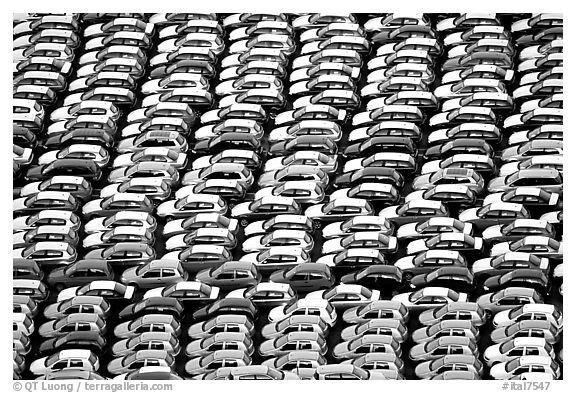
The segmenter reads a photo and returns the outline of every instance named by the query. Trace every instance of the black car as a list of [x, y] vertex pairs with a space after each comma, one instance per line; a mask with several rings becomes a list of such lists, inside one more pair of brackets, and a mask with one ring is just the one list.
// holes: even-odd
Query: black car
[[438, 268], [428, 273], [417, 275], [410, 280], [410, 285], [412, 288], [433, 287], [443, 287], [452, 289], [456, 291], [467, 291], [473, 289], [474, 285], [474, 279], [473, 275], [467, 267], [457, 266], [447, 266]]
[[548, 293], [550, 289], [549, 286], [550, 283], [547, 274], [540, 269], [517, 269], [499, 276], [494, 276], [484, 280], [483, 289], [487, 291], [496, 291], [513, 286], [515, 287], [519, 286], [533, 288], [543, 293]]
[[345, 275], [339, 280], [343, 284], [357, 284], [372, 289], [377, 289], [391, 296], [395, 291], [404, 288], [402, 271], [398, 267], [389, 265], [372, 265], [360, 270]]
[[251, 300], [240, 298], [225, 298], [203, 307], [193, 313], [192, 317], [196, 321], [206, 320], [215, 316], [225, 314], [232, 314], [245, 315], [253, 319], [256, 315], [257, 311]]
[[333, 286], [336, 280], [328, 265], [320, 263], [302, 263], [289, 270], [277, 270], [270, 275], [270, 281], [280, 283], [287, 283], [298, 293], [304, 293], [318, 290], [327, 289]]
[[169, 297], [149, 297], [151, 298], [144, 299], [136, 303], [131, 304], [127, 306], [118, 313], [119, 319], [123, 320], [136, 318], [146, 314], [154, 313], [157, 314], [165, 314], [172, 315], [178, 318], [182, 316], [184, 309], [182, 305], [178, 299]]
[[115, 275], [108, 261], [95, 259], [83, 259], [75, 262], [64, 267], [57, 268], [50, 272], [47, 278], [48, 284], [58, 290], [68, 287], [77, 286], [81, 286], [89, 283], [95, 280], [115, 280]]
[[97, 331], [73, 331], [61, 336], [47, 339], [41, 343], [39, 349], [38, 348], [39, 355], [47, 355], [66, 349], [89, 349], [96, 353], [102, 353], [106, 348], [106, 339]]

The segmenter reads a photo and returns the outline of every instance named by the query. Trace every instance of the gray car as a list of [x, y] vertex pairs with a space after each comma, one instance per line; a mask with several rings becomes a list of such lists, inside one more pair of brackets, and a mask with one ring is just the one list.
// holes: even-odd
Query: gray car
[[246, 352], [250, 357], [254, 351], [254, 346], [250, 335], [240, 332], [221, 332], [208, 337], [191, 341], [186, 347], [185, 353], [187, 357], [192, 358], [206, 356], [217, 350], [240, 350]]
[[322, 354], [326, 354], [328, 348], [324, 336], [314, 332], [291, 332], [286, 335], [273, 339], [262, 342], [259, 348], [259, 354], [264, 357], [281, 356], [296, 350], [314, 350], [319, 352]]
[[251, 364], [251, 360], [249, 356], [246, 352], [239, 350], [217, 350], [203, 357], [197, 357], [190, 360], [185, 364], [185, 369], [186, 373], [193, 376], [203, 374], [215, 369], [223, 367], [234, 367], [247, 366]]
[[75, 262], [64, 267], [58, 268], [50, 272], [47, 278], [47, 282], [57, 290], [61, 290], [64, 288], [76, 286], [81, 286], [89, 283], [95, 280], [115, 280], [115, 275], [108, 261], [99, 259], [84, 259]]
[[468, 337], [463, 337], [445, 336], [425, 342], [417, 344], [411, 348], [409, 355], [410, 359], [417, 362], [430, 360], [439, 358], [449, 354], [461, 354], [478, 356], [478, 348], [475, 339], [471, 339]]
[[250, 318], [245, 315], [225, 314], [221, 315], [218, 315], [206, 321], [196, 323], [190, 326], [188, 330], [188, 335], [192, 340], [206, 338], [220, 332], [237, 332], [252, 336], [254, 333], [254, 324]]
[[347, 341], [362, 337], [363, 335], [370, 334], [385, 335], [390, 336], [400, 343], [404, 342], [407, 339], [408, 331], [404, 322], [399, 319], [376, 318], [344, 328], [341, 333], [341, 337], [343, 341]]
[[177, 318], [171, 315], [161, 314], [147, 314], [133, 320], [124, 322], [117, 325], [114, 329], [114, 335], [119, 338], [130, 338], [146, 332], [169, 332], [177, 336], [180, 332], [180, 323]]
[[450, 319], [446, 320], [442, 320], [432, 325], [423, 327], [416, 330], [412, 334], [412, 340], [416, 343], [421, 343], [436, 339], [444, 336], [465, 337], [475, 340], [478, 338], [479, 332], [478, 328], [469, 320], [453, 320]]
[[102, 317], [105, 318], [110, 314], [110, 305], [108, 301], [101, 296], [81, 295], [63, 301], [50, 304], [44, 309], [44, 316], [48, 319], [59, 319], [71, 314], [80, 313], [93, 313]]
[[131, 353], [122, 357], [115, 358], [108, 363], [107, 369], [110, 374], [117, 375], [129, 372], [147, 366], [172, 366], [174, 363], [174, 357], [164, 350], [143, 350]]
[[314, 332], [326, 336], [330, 325], [317, 315], [291, 315], [283, 319], [264, 325], [261, 330], [261, 335], [266, 339], [274, 339], [292, 332]]
[[422, 325], [429, 326], [433, 325], [443, 320], [467, 320], [471, 321], [473, 325], [478, 326], [484, 325], [488, 317], [483, 307], [475, 302], [452, 302], [454, 303], [449, 303], [439, 308], [426, 310], [418, 316], [419, 321]]
[[358, 338], [338, 343], [333, 350], [333, 356], [338, 359], [349, 359], [358, 357], [365, 353], [376, 352], [394, 353], [399, 356], [402, 354], [399, 342], [391, 336], [375, 334], [366, 334]]
[[182, 281], [188, 281], [188, 272], [184, 270], [181, 264], [178, 260], [153, 260], [141, 266], [129, 268], [123, 272], [120, 281], [126, 285], [131, 285], [138, 288], [151, 288], [173, 284]]
[[180, 352], [180, 345], [176, 336], [171, 332], [143, 332], [145, 333], [118, 341], [112, 345], [112, 352], [114, 356], [123, 356], [136, 351], [152, 349], [155, 350], [163, 350], [175, 356]]

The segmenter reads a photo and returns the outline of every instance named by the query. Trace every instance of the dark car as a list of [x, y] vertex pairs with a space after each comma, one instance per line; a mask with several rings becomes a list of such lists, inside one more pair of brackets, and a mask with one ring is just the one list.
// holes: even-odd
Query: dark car
[[81, 286], [96, 280], [115, 280], [115, 276], [107, 260], [85, 259], [84, 260], [80, 260], [64, 267], [58, 268], [50, 272], [47, 278], [48, 284], [58, 290], [68, 287], [75, 286]]
[[302, 263], [289, 270], [277, 270], [270, 275], [270, 281], [280, 283], [285, 283], [290, 285], [296, 292], [302, 293], [331, 288], [330, 287], [334, 284], [336, 280], [328, 265], [320, 263]]
[[333, 140], [320, 135], [303, 135], [287, 140], [278, 142], [271, 145], [268, 151], [268, 155], [273, 157], [289, 155], [297, 151], [312, 150], [331, 155], [335, 154], [338, 150], [337, 143]]
[[136, 318], [149, 313], [166, 314], [172, 315], [179, 318], [185, 310], [178, 299], [167, 297], [151, 297], [146, 299], [145, 299], [127, 306], [118, 313], [118, 317], [123, 320]]
[[261, 142], [253, 135], [248, 133], [232, 132], [225, 133], [212, 138], [198, 141], [193, 147], [192, 152], [198, 154], [212, 154], [231, 149], [244, 149], [259, 152], [261, 151]]
[[102, 174], [100, 167], [93, 160], [71, 159], [59, 159], [49, 164], [39, 165], [29, 168], [25, 175], [25, 180], [45, 180], [50, 177], [61, 175], [75, 176], [87, 178], [88, 179], [99, 180]]
[[389, 265], [373, 265], [365, 268], [345, 275], [340, 279], [340, 283], [347, 284], [356, 284], [364, 286], [371, 289], [377, 289], [391, 295], [397, 290], [403, 288], [402, 276], [403, 278], [402, 272], [398, 267]]
[[97, 331], [72, 331], [62, 336], [49, 339], [47, 339], [41, 343], [38, 352], [44, 355], [54, 353], [66, 349], [89, 349], [96, 353], [102, 353], [106, 347], [106, 339]]
[[404, 178], [396, 169], [383, 167], [368, 167], [364, 168], [361, 168], [355, 171], [343, 174], [339, 176], [335, 179], [333, 184], [335, 188], [354, 187], [362, 183], [372, 182], [390, 184], [398, 188], [402, 187], [404, 183]]
[[492, 291], [499, 290], [510, 287], [521, 286], [533, 288], [543, 293], [548, 293], [550, 288], [549, 285], [550, 284], [548, 276], [545, 272], [540, 269], [517, 269], [504, 274], [503, 275], [490, 277], [484, 281], [483, 287], [487, 291]]
[[405, 137], [379, 136], [381, 137], [371, 137], [361, 142], [349, 145], [343, 152], [343, 157], [348, 158], [353, 158], [365, 156], [369, 156], [382, 151], [400, 153], [414, 154], [416, 151], [416, 145], [410, 137]]
[[225, 291], [228, 290], [246, 287], [255, 285], [261, 280], [261, 276], [252, 262], [234, 261], [229, 261], [219, 266], [209, 269], [200, 270], [196, 275], [195, 280], [212, 286], [216, 286]]
[[31, 259], [18, 258], [14, 258], [12, 263], [13, 267], [13, 279], [23, 279], [42, 280], [44, 276], [44, 272], [40, 268], [38, 264], [35, 260]]
[[473, 279], [474, 279], [473, 275], [467, 267], [457, 266], [448, 266], [435, 269], [431, 272], [414, 276], [410, 281], [410, 287], [417, 288], [433, 286], [446, 287], [458, 291], [466, 291], [474, 288]]
[[245, 315], [251, 318], [254, 318], [257, 312], [255, 307], [251, 300], [240, 298], [223, 298], [211, 304], [201, 308], [194, 312], [192, 316], [195, 321], [205, 320], [218, 315], [229, 314], [234, 314]]
[[442, 144], [431, 147], [427, 149], [423, 156], [425, 160], [438, 159], [443, 159], [458, 154], [477, 154], [486, 155], [492, 157], [494, 153], [494, 149], [484, 139], [465, 138], [463, 139], [457, 139], [448, 141]]
[[110, 149], [114, 143], [114, 136], [104, 130], [90, 129], [76, 129], [69, 132], [51, 136], [45, 139], [42, 143], [42, 147], [46, 149], [60, 149], [75, 144], [87, 143], [99, 145]]

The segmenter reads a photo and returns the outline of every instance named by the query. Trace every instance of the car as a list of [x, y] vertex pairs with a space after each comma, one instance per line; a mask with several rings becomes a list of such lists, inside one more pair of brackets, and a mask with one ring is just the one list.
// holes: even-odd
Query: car
[[12, 277], [15, 279], [26, 279], [41, 280], [44, 278], [45, 274], [40, 268], [38, 264], [34, 260], [30, 259], [13, 259], [12, 264], [12, 270], [13, 272]]
[[554, 227], [548, 222], [543, 220], [527, 219], [519, 219], [507, 225], [497, 225], [486, 228], [482, 234], [484, 241], [488, 244], [501, 241], [516, 241], [528, 235], [532, 235], [545, 236], [555, 238], [556, 234]]
[[189, 217], [197, 213], [209, 212], [224, 213], [227, 211], [228, 207], [226, 202], [218, 195], [200, 194], [190, 193], [177, 199], [164, 201], [158, 206], [157, 211], [158, 216], [162, 217], [173, 218]]
[[186, 373], [193, 376], [205, 374], [211, 370], [219, 368], [224, 366], [229, 367], [247, 366], [251, 364], [251, 360], [248, 354], [241, 350], [217, 350], [205, 356], [192, 358], [185, 365], [185, 369]]
[[41, 191], [37, 193], [29, 196], [18, 198], [13, 200], [13, 214], [17, 216], [20, 215], [32, 215], [48, 209], [61, 210], [74, 212], [78, 210], [80, 203], [78, 199], [75, 196], [68, 192], [50, 191]]
[[356, 269], [360, 267], [366, 267], [375, 264], [385, 264], [387, 263], [385, 255], [382, 250], [366, 248], [351, 248], [349, 249], [345, 249], [337, 253], [329, 254], [321, 257], [317, 259], [316, 263], [322, 263], [334, 268], [336, 270], [347, 270], [347, 271]]
[[282, 229], [285, 230], [289, 229], [296, 230], [310, 231], [313, 229], [313, 225], [311, 221], [308, 217], [302, 215], [284, 214], [278, 214], [271, 218], [265, 220], [253, 222], [244, 228], [244, 232], [245, 236], [261, 235]]
[[517, 322], [525, 320], [547, 321], [560, 330], [563, 330], [563, 317], [561, 312], [555, 306], [548, 304], [537, 304], [525, 304], [509, 310], [504, 310], [495, 314], [493, 321], [495, 327], [504, 327], [509, 326]]
[[107, 217], [113, 215], [119, 211], [137, 211], [152, 212], [155, 207], [151, 200], [145, 194], [127, 193], [118, 193], [105, 198], [94, 199], [84, 204], [82, 211], [84, 218], [89, 219], [96, 217]]
[[177, 355], [180, 351], [180, 345], [177, 338], [171, 332], [144, 332], [137, 336], [117, 341], [113, 344], [111, 349], [114, 356], [124, 356], [135, 351], [151, 349], [164, 350], [172, 355]]
[[89, 350], [77, 349], [68, 349], [66, 350], [62, 350], [51, 356], [37, 359], [30, 364], [29, 369], [35, 375], [40, 375], [45, 374], [52, 370], [56, 370], [69, 369], [67, 370], [77, 369], [87, 371], [97, 371], [100, 366], [99, 361], [97, 356]]
[[148, 228], [129, 226], [118, 226], [114, 228], [106, 231], [94, 233], [86, 236], [83, 241], [82, 245], [84, 249], [89, 250], [100, 247], [104, 247], [120, 243], [137, 242], [143, 244], [154, 244], [154, 239], [153, 234]]
[[472, 191], [476, 193], [482, 192], [484, 188], [484, 181], [480, 174], [472, 169], [450, 168], [444, 168], [446, 169], [441, 169], [436, 172], [418, 176], [412, 181], [412, 188], [415, 190], [427, 190], [434, 187], [436, 185], [451, 184], [453, 183], [467, 186]]
[[546, 236], [534, 235], [529, 235], [515, 241], [506, 241], [494, 244], [490, 251], [490, 256], [500, 255], [511, 251], [514, 252], [529, 252], [537, 256], [544, 257], [548, 257], [554, 259], [562, 259], [563, 255], [563, 242]]
[[233, 314], [240, 315], [244, 315], [248, 317], [252, 320], [256, 313], [256, 308], [251, 300], [243, 298], [223, 298], [201, 308], [194, 312], [193, 315], [193, 320], [203, 320], [211, 318], [215, 316]]
[[363, 215], [374, 215], [374, 207], [367, 201], [362, 199], [342, 197], [331, 201], [325, 204], [319, 204], [311, 206], [305, 210], [305, 215], [314, 221], [317, 228], [321, 222], [332, 222], [337, 221], [354, 216]]
[[332, 223], [325, 226], [322, 231], [322, 235], [324, 239], [332, 239], [340, 237], [344, 237], [357, 232], [376, 231], [388, 236], [393, 234], [394, 229], [389, 221], [383, 217], [373, 216], [356, 216], [348, 219], [344, 221]]
[[135, 291], [134, 287], [125, 285], [111, 280], [92, 280], [91, 282], [82, 286], [77, 286], [66, 288], [58, 293], [57, 301], [62, 301], [67, 300], [76, 296], [85, 295], [90, 295], [101, 296], [110, 301], [119, 300], [130, 300], [133, 298]]
[[445, 336], [415, 345], [410, 349], [409, 356], [411, 360], [420, 362], [430, 360], [441, 358], [448, 354], [471, 355], [478, 356], [478, 348], [475, 340], [468, 337]]
[[549, 356], [535, 355], [525, 355], [523, 356], [516, 357], [506, 362], [498, 363], [494, 365], [490, 368], [490, 375], [495, 379], [506, 379], [527, 372], [531, 372], [551, 374], [554, 378], [558, 379], [560, 377], [561, 373], [559, 365]]
[[507, 362], [519, 356], [548, 356], [554, 359], [555, 357], [553, 346], [542, 337], [516, 337], [518, 338], [511, 339], [491, 345], [486, 349], [483, 356], [484, 360], [489, 367], [491, 367], [495, 364], [500, 363]]
[[13, 258], [33, 259], [42, 266], [58, 266], [67, 264], [73, 262], [77, 259], [77, 251], [75, 247], [65, 242], [39, 241], [41, 242], [34, 243], [22, 248], [17, 248], [13, 249]]
[[421, 313], [418, 317], [420, 323], [425, 326], [430, 326], [438, 323], [444, 320], [466, 320], [471, 321], [473, 325], [477, 327], [485, 324], [488, 318], [488, 315], [484, 309], [477, 302], [460, 301], [456, 302], [450, 302], [439, 308], [431, 308]]
[[249, 365], [233, 367], [225, 366], [217, 368], [213, 371], [193, 377], [193, 379], [204, 380], [293, 380], [302, 379], [294, 372], [284, 371], [264, 365]]
[[503, 176], [511, 175], [511, 174], [520, 170], [541, 168], [546, 169], [556, 169], [563, 174], [563, 156], [557, 155], [545, 155], [543, 156], [536, 156], [520, 161], [512, 161], [501, 166], [498, 175]]
[[171, 315], [178, 317], [183, 313], [183, 307], [179, 300], [177, 299], [165, 297], [150, 297], [152, 298], [143, 299], [127, 306], [118, 313], [120, 320], [124, 320], [130, 318], [134, 318], [151, 313]]
[[119, 211], [108, 217], [100, 217], [94, 218], [87, 222], [85, 224], [83, 229], [86, 234], [91, 234], [106, 231], [121, 226], [131, 226], [144, 228], [151, 232], [155, 231], [157, 226], [157, 222], [154, 216], [148, 212], [132, 211]]
[[255, 235], [245, 240], [242, 246], [242, 250], [247, 253], [250, 252], [262, 251], [262, 250], [278, 246], [288, 246], [300, 248], [307, 252], [312, 250], [314, 243], [309, 233], [305, 231], [290, 229], [279, 229], [263, 235]]
[[395, 205], [387, 207], [381, 210], [378, 215], [387, 219], [391, 222], [399, 226], [412, 222], [420, 222], [427, 221], [431, 216], [436, 217], [445, 217], [449, 216], [447, 207], [442, 202], [422, 199], [415, 199], [401, 205]]
[[325, 241], [322, 247], [322, 254], [338, 253], [346, 249], [367, 247], [366, 248], [381, 250], [384, 253], [395, 253], [398, 248], [397, 237], [385, 235], [380, 232], [370, 231], [353, 233], [344, 237], [340, 237], [328, 240]]
[[490, 157], [494, 156], [494, 149], [488, 142], [480, 138], [456, 138], [458, 139], [449, 140], [441, 144], [430, 146], [425, 152], [423, 156], [424, 160], [435, 160], [439, 159], [442, 160], [457, 154], [467, 154], [484, 155]]
[[221, 228], [200, 228], [191, 231], [185, 234], [181, 234], [175, 235], [167, 239], [165, 245], [166, 251], [180, 250], [196, 244], [210, 244], [223, 246], [229, 249], [233, 249], [237, 243], [233, 233], [230, 233], [227, 229]]
[[258, 305], [267, 306], [271, 307], [289, 303], [296, 298], [296, 293], [288, 284], [269, 282], [262, 282], [250, 287], [237, 289], [230, 292], [226, 295], [226, 298], [243, 298], [251, 300], [254, 303]]
[[433, 237], [439, 233], [454, 232], [459, 232], [469, 235], [473, 235], [473, 225], [470, 223], [466, 223], [454, 218], [446, 217], [433, 217], [425, 221], [418, 223], [407, 223], [397, 228], [396, 232], [396, 236], [399, 241], [407, 241], [413, 239]]
[[473, 224], [478, 229], [482, 231], [491, 226], [496, 225], [502, 225], [509, 224], [518, 219], [526, 219], [530, 218], [530, 213], [521, 203], [501, 202], [495, 202], [479, 207], [475, 207], [464, 210], [459, 214], [458, 219], [463, 222], [468, 222]]
[[431, 287], [439, 286], [448, 288], [459, 291], [468, 291], [474, 288], [474, 277], [468, 268], [463, 266], [444, 266], [437, 268], [431, 272], [414, 276], [410, 281], [410, 287], [414, 288]]
[[315, 332], [291, 332], [287, 334], [276, 338], [263, 341], [258, 348], [258, 352], [262, 357], [266, 358], [274, 356], [278, 357], [286, 354], [292, 351], [299, 350], [307, 350], [316, 351], [323, 355], [327, 353], [327, 345], [324, 336]]
[[538, 169], [521, 169], [507, 176], [500, 176], [493, 179], [489, 182], [487, 188], [490, 193], [501, 192], [505, 192], [520, 186], [525, 187], [536, 187], [551, 192], [561, 193], [563, 189], [563, 175], [556, 169], [536, 168]]
[[392, 300], [401, 302], [410, 310], [420, 311], [442, 306], [447, 303], [456, 302], [464, 302], [468, 301], [468, 294], [464, 292], [457, 292], [451, 289], [443, 287], [425, 287], [425, 288], [411, 292], [398, 294], [392, 297]]
[[404, 304], [398, 301], [390, 300], [376, 300], [378, 301], [373, 301], [364, 306], [358, 306], [350, 308], [344, 311], [342, 318], [347, 323], [363, 323], [373, 319], [396, 319], [404, 321], [402, 322], [407, 322], [409, 317], [408, 310]]
[[550, 267], [550, 262], [548, 258], [540, 257], [530, 253], [524, 252], [508, 252], [495, 256], [476, 260], [473, 264], [471, 270], [474, 275], [479, 281], [483, 278], [493, 276], [497, 276], [519, 269], [539, 269], [545, 272], [548, 272]]
[[261, 276], [254, 265], [250, 262], [234, 261], [230, 261], [216, 267], [199, 271], [195, 276], [195, 280], [209, 285], [213, 285], [218, 287], [224, 291], [255, 285], [261, 280]]
[[13, 331], [20, 332], [24, 334], [28, 337], [34, 333], [35, 329], [34, 323], [31, 317], [24, 313], [18, 313], [12, 312], [13, 327]]
[[108, 164], [110, 157], [109, 152], [101, 146], [89, 144], [73, 144], [58, 150], [51, 150], [41, 155], [38, 159], [38, 163], [41, 165], [47, 165], [59, 159], [79, 158], [92, 159], [98, 166], [103, 167]]
[[182, 264], [183, 268], [190, 273], [213, 267], [218, 266], [225, 262], [232, 260], [232, 256], [229, 250], [223, 246], [212, 246], [204, 244], [196, 244], [188, 247], [182, 250], [179, 250], [166, 253], [160, 258], [167, 260], [179, 260]]
[[503, 150], [502, 153], [502, 161], [507, 162], [523, 160], [533, 156], [546, 154], [553, 155], [563, 155], [563, 142], [560, 140], [537, 140], [528, 141], [520, 145], [512, 146]]
[[344, 341], [350, 341], [364, 336], [365, 335], [375, 335], [390, 336], [400, 343], [404, 342], [407, 338], [408, 332], [404, 322], [400, 319], [374, 318], [376, 319], [370, 319], [364, 322], [354, 324], [343, 329], [341, 333], [341, 339]]
[[90, 313], [73, 313], [59, 319], [47, 321], [38, 327], [38, 334], [44, 338], [61, 337], [69, 332], [78, 331], [95, 331], [103, 334], [107, 331], [106, 322], [98, 314]]
[[129, 242], [127, 243], [119, 243], [111, 245], [107, 247], [99, 248], [89, 251], [85, 255], [85, 259], [101, 259], [109, 261], [115, 266], [126, 266], [126, 267], [143, 264], [156, 258], [156, 252], [150, 245], [133, 242]]
[[88, 284], [96, 279], [103, 280], [114, 280], [115, 275], [108, 261], [102, 260], [97, 260], [83, 259], [67, 265], [67, 266], [54, 269], [47, 275], [47, 283], [59, 291], [68, 287]]
[[162, 350], [142, 350], [130, 353], [122, 357], [115, 358], [108, 363], [107, 369], [110, 374], [115, 375], [123, 374], [142, 367], [151, 366], [166, 366], [171, 367], [174, 362], [174, 357], [166, 351]]
[[523, 286], [536, 289], [543, 293], [548, 293], [550, 290], [550, 285], [547, 274], [539, 269], [519, 269], [503, 274], [500, 276], [494, 276], [486, 279], [483, 284], [484, 290], [489, 291], [506, 288], [513, 286]]
[[476, 301], [487, 313], [494, 314], [501, 311], [512, 309], [525, 304], [533, 304], [544, 303], [544, 300], [541, 294], [533, 288], [519, 287], [510, 287], [497, 291], [486, 293], [478, 297]]
[[105, 318], [110, 314], [110, 304], [106, 299], [100, 296], [88, 295], [81, 295], [70, 299], [50, 304], [44, 309], [43, 313], [46, 319], [60, 319], [65, 317], [68, 315], [76, 313], [92, 313]]
[[45, 225], [57, 225], [69, 227], [73, 230], [78, 230], [80, 223], [80, 218], [74, 213], [70, 211], [55, 209], [50, 209], [48, 210], [41, 210], [34, 214], [30, 215], [17, 217], [13, 219], [13, 233], [30, 230]]
[[420, 363], [416, 366], [415, 371], [416, 376], [421, 379], [430, 379], [438, 375], [448, 371], [467, 371], [474, 372], [480, 376], [483, 374], [483, 366], [480, 360], [475, 355], [464, 355], [450, 354], [434, 360], [431, 360]]
[[12, 240], [13, 248], [26, 247], [37, 242], [46, 240], [51, 241], [57, 241], [66, 242], [73, 246], [77, 246], [78, 241], [79, 241], [77, 232], [65, 226], [51, 226], [47, 225], [34, 228], [25, 232], [24, 231], [13, 234]]
[[126, 269], [122, 274], [120, 280], [123, 284], [133, 286], [137, 288], [153, 288], [157, 286], [162, 286], [176, 283], [182, 281], [188, 280], [188, 273], [184, 271], [179, 261], [165, 260], [154, 260], [140, 266]]
[[322, 290], [311, 292], [306, 295], [306, 299], [326, 299], [336, 308], [347, 308], [365, 305], [380, 299], [380, 291], [369, 289], [361, 285], [355, 284], [340, 284], [330, 289]]
[[143, 299], [159, 296], [169, 297], [173, 297], [183, 301], [192, 301], [197, 303], [202, 302], [212, 302], [218, 299], [219, 291], [219, 287], [214, 287], [195, 281], [182, 281], [180, 282], [162, 287], [157, 287], [150, 289], [143, 295]]
[[[167, 333], [177, 338], [181, 330], [181, 325], [177, 318], [173, 315], [167, 314], [149, 313], [128, 321], [120, 323], [114, 328], [114, 336], [121, 339], [137, 337], [149, 332], [158, 333]], [[150, 311], [155, 312], [155, 310]]]
[[402, 273], [398, 267], [386, 265], [372, 265], [345, 275], [341, 277], [340, 282], [343, 284], [356, 284], [364, 286], [370, 289], [379, 289], [382, 294], [383, 288], [387, 289], [383, 292], [391, 294], [403, 286]]
[[247, 261], [253, 263], [260, 270], [264, 272], [293, 267], [306, 262], [311, 262], [310, 254], [299, 247], [285, 246], [275, 246], [260, 251], [246, 254], [240, 258], [240, 261]]
[[235, 235], [238, 231], [238, 220], [229, 218], [219, 213], [198, 213], [187, 218], [171, 220], [164, 225], [163, 232], [163, 236], [167, 238], [171, 236], [183, 234], [187, 233], [192, 230], [203, 228], [220, 228], [227, 229], [228, 232]]
[[171, 367], [165, 366], [144, 366], [140, 368], [127, 373], [118, 375], [113, 378], [119, 380], [182, 380], [182, 378], [172, 371]]
[[382, 370], [366, 370], [351, 364], [328, 364], [317, 367], [315, 371], [312, 379], [319, 380], [379, 380], [390, 379]]
[[186, 347], [185, 353], [187, 357], [191, 358], [202, 357], [206, 356], [218, 350], [238, 350], [243, 351], [250, 356], [254, 350], [253, 342], [250, 336], [243, 333], [229, 332], [220, 332], [205, 338], [201, 338], [190, 342]]
[[330, 288], [335, 282], [335, 278], [328, 266], [324, 264], [314, 263], [309, 262], [300, 264], [290, 269], [284, 270], [277, 270], [270, 274], [270, 281], [280, 283], [285, 283], [290, 285], [297, 293], [303, 293]]
[[252, 336], [254, 332], [254, 325], [250, 317], [245, 315], [233, 314], [220, 314], [222, 315], [217, 315], [205, 321], [198, 322], [190, 326], [188, 330], [188, 336], [194, 340], [210, 337], [220, 332], [227, 332], [240, 333], [248, 336]]
[[482, 254], [484, 248], [483, 239], [480, 237], [475, 237], [458, 232], [445, 232], [426, 239], [419, 239], [411, 241], [406, 248], [406, 252], [409, 256], [430, 250], [446, 250], [459, 251], [464, 254]]
[[319, 316], [332, 327], [336, 322], [336, 310], [326, 299], [316, 299], [302, 298], [283, 306], [278, 306], [269, 311], [268, 318], [268, 322], [276, 322], [294, 315], [314, 315]]
[[426, 343], [441, 337], [466, 337], [472, 340], [477, 340], [479, 335], [479, 330], [475, 324], [470, 320], [456, 319], [454, 320], [446, 319], [429, 326], [425, 326], [415, 330], [412, 333], [412, 340], [416, 343]]
[[498, 327], [491, 333], [491, 341], [495, 343], [502, 343], [518, 337], [528, 337], [543, 338], [549, 343], [554, 344], [560, 340], [559, 331], [550, 321], [544, 321], [526, 320], [524, 321], [520, 321], [508, 326]]
[[292, 315], [280, 320], [264, 325], [261, 332], [264, 339], [274, 339], [285, 335], [291, 332], [315, 332], [320, 334], [326, 336], [330, 325], [317, 315]]
[[391, 353], [400, 356], [402, 352], [400, 348], [400, 343], [391, 336], [376, 334], [365, 334], [357, 338], [339, 343], [337, 343], [332, 352], [335, 359], [351, 359], [356, 358], [366, 353], [377, 352]]

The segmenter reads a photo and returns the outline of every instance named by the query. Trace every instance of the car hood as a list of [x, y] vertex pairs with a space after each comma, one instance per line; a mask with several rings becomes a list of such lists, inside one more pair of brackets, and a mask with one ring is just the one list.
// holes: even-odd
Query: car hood
[[471, 208], [463, 211], [459, 214], [458, 218], [460, 221], [467, 222], [472, 221], [478, 219], [477, 212], [479, 208]]

